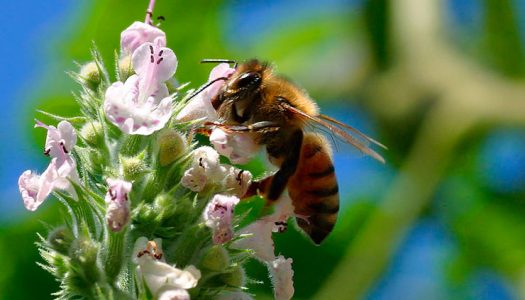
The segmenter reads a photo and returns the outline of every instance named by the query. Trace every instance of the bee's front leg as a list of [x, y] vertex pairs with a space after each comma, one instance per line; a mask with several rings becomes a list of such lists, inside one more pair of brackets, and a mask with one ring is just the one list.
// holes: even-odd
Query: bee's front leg
[[209, 127], [215, 127], [220, 128], [227, 132], [241, 133], [246, 132], [252, 132], [263, 133], [275, 131], [279, 130], [280, 128], [276, 122], [266, 121], [257, 122], [252, 124], [244, 125], [229, 125], [220, 123], [212, 122], [208, 122], [204, 123], [204, 126]]

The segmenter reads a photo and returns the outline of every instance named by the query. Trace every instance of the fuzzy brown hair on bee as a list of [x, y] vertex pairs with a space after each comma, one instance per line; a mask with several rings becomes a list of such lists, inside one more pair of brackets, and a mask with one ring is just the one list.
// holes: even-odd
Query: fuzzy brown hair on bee
[[253, 59], [235, 66], [235, 71], [228, 79], [224, 78], [225, 83], [216, 96], [211, 101], [219, 116], [220, 126], [226, 130], [248, 132], [252, 135], [257, 143], [265, 146], [270, 161], [280, 169], [276, 173], [260, 181], [253, 183], [245, 197], [257, 194], [261, 195], [270, 203], [276, 201], [287, 188], [294, 207], [298, 225], [316, 244], [320, 244], [332, 230], [335, 224], [339, 209], [339, 196], [337, 180], [330, 147], [326, 139], [322, 136], [305, 130], [308, 124], [321, 125], [362, 152], [382, 162], [383, 158], [368, 146], [369, 142], [384, 147], [384, 146], [353, 128], [327, 116], [320, 114], [318, 106], [305, 91], [281, 76], [275, 74], [269, 64]]

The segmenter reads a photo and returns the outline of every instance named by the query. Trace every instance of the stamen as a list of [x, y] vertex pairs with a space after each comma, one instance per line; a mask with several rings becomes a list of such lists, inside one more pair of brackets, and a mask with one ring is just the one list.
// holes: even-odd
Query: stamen
[[48, 148], [50, 149], [45, 149], [43, 153], [45, 156], [50, 156], [50, 150], [52, 149]]
[[150, 57], [150, 62], [153, 63], [154, 63], [154, 58], [152, 54]]
[[60, 141], [62, 142], [59, 143], [62, 148], [64, 152], [65, 153], [66, 153], [67, 155], [68, 151], [65, 146], [64, 142]]
[[154, 54], [154, 50], [152, 45], [149, 45], [151, 55], [152, 54], [153, 55]]
[[163, 57], [161, 57], [157, 62], [157, 64], [161, 64], [160, 63], [163, 59]]
[[108, 192], [112, 200], [116, 200], [116, 195], [111, 188], [108, 190]]
[[201, 158], [203, 157], [199, 158], [199, 166], [203, 168], [204, 168], [203, 164], [202, 163], [203, 158]]
[[158, 53], [159, 58], [163, 53], [163, 50], [160, 50], [159, 55]]

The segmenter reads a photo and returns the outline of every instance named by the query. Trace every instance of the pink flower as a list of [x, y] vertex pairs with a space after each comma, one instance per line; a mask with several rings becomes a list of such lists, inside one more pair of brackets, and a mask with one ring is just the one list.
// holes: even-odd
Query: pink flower
[[199, 192], [203, 190], [207, 182], [207, 179], [206, 174], [203, 168], [198, 168], [193, 167], [185, 171], [181, 180], [181, 185], [195, 192]]
[[130, 207], [128, 196], [129, 192], [131, 191], [132, 185], [131, 183], [120, 179], [115, 179], [107, 178], [108, 187], [108, 191], [105, 197], [105, 201], [107, 205], [106, 214], [106, 218], [109, 228], [113, 231], [119, 231], [128, 223], [129, 219], [129, 213]]
[[36, 127], [42, 127], [48, 129], [44, 152], [45, 155], [52, 157], [52, 160], [46, 170], [40, 175], [28, 170], [21, 175], [18, 182], [20, 191], [26, 208], [31, 211], [35, 211], [55, 189], [64, 190], [68, 192], [72, 197], [76, 199], [77, 195], [73, 186], [71, 185], [70, 180], [74, 182], [79, 182], [78, 174], [76, 168], [76, 164], [70, 154], [76, 142], [77, 137], [73, 128], [69, 122], [65, 121], [60, 122], [57, 127], [48, 126], [38, 121]]
[[286, 259], [282, 256], [278, 256], [276, 259], [269, 263], [268, 262], [268, 267], [273, 286], [274, 286], [274, 298], [277, 300], [287, 300], [291, 299], [294, 293], [293, 278], [294, 273], [292, 269], [291, 265], [293, 261], [291, 258]]
[[158, 38], [160, 45], [164, 47], [166, 44], [166, 36], [164, 32], [158, 28], [154, 26], [141, 22], [136, 21], [121, 33], [121, 50], [124, 55], [128, 54], [132, 54], [139, 46], [147, 42], [153, 42]]
[[[213, 121], [217, 120], [218, 116], [216, 111], [213, 107], [211, 102], [212, 98], [216, 95], [220, 89], [225, 84], [225, 80], [218, 80], [212, 84], [193, 98], [189, 102], [179, 113], [176, 117], [177, 120], [183, 122], [200, 119], [204, 119], [208, 121]], [[229, 67], [228, 63], [222, 63], [213, 68], [210, 73], [208, 83], [221, 77], [228, 78], [235, 72], [235, 69]]]
[[228, 242], [233, 237], [232, 222], [234, 208], [240, 199], [234, 196], [228, 196], [219, 194], [214, 196], [208, 204], [204, 211], [203, 216], [206, 226], [210, 227], [213, 231], [213, 242], [216, 244], [222, 244]]
[[224, 180], [223, 182], [224, 192], [228, 194], [236, 196], [240, 198], [245, 195], [252, 181], [252, 175], [249, 171], [236, 168], [232, 166], [223, 166]]
[[154, 43], [145, 43], [135, 50], [132, 57], [134, 70], [138, 73], [129, 77], [125, 83], [119, 82], [113, 83], [106, 91], [104, 105], [107, 118], [124, 132], [130, 134], [148, 135], [164, 127], [170, 118], [172, 111], [172, 99], [169, 95], [165, 82], [174, 75], [177, 65], [177, 58], [172, 50], [161, 46], [161, 42], [158, 38]]
[[135, 243], [133, 254], [133, 261], [137, 266], [137, 277], [143, 279], [152, 294], [158, 298], [164, 294], [164, 299], [173, 299], [174, 298], [165, 298], [169, 295], [173, 295], [173, 293], [165, 294], [171, 290], [179, 291], [179, 295], [181, 294], [179, 290], [187, 290], [196, 286], [201, 276], [200, 270], [191, 265], [187, 266], [183, 271], [165, 263], [160, 238], [150, 242], [146, 237], [140, 237]]
[[229, 158], [232, 163], [237, 164], [244, 164], [248, 162], [256, 155], [260, 148], [260, 146], [254, 142], [252, 135], [248, 133], [228, 133], [220, 128], [214, 128], [209, 138], [214, 147], [220, 154]]
[[219, 154], [214, 149], [208, 146], [203, 146], [194, 150], [192, 163], [190, 168], [186, 170], [181, 180], [181, 184], [185, 187], [195, 192], [199, 192], [203, 191], [205, 187], [212, 187], [224, 194], [233, 195], [241, 197], [245, 194], [251, 184], [252, 174], [248, 171], [243, 170], [227, 165], [220, 165]]
[[35, 127], [40, 127], [44, 128], [48, 130], [44, 150], [44, 154], [53, 158], [59, 158], [59, 160], [64, 160], [72, 150], [77, 140], [76, 132], [70, 123], [66, 121], [61, 121], [56, 127], [47, 125], [37, 120]]
[[253, 250], [256, 257], [260, 260], [267, 263], [272, 261], [275, 259], [274, 248], [274, 243], [272, 237], [272, 232], [281, 232], [286, 230], [288, 218], [294, 215], [294, 209], [289, 196], [283, 195], [276, 203], [274, 206], [274, 213], [268, 216], [266, 216], [247, 226], [241, 230], [241, 234], [249, 235], [239, 240], [234, 243], [234, 247], [240, 249], [249, 249]]

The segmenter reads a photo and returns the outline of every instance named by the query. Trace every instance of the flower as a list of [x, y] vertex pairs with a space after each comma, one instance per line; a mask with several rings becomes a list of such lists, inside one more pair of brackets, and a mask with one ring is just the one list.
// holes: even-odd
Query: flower
[[202, 191], [205, 186], [207, 182], [207, 179], [206, 174], [203, 168], [197, 168], [193, 167], [185, 171], [181, 180], [181, 184], [185, 187], [195, 192], [199, 192]]
[[212, 148], [208, 146], [203, 146], [193, 150], [193, 158], [191, 166], [188, 170], [186, 170], [181, 180], [181, 184], [185, 187], [193, 191], [198, 192], [202, 191], [202, 190], [208, 182], [213, 182], [223, 178], [222, 176], [219, 159], [219, 154]]
[[104, 108], [107, 118], [124, 132], [130, 134], [148, 135], [164, 127], [171, 116], [172, 110], [172, 99], [169, 95], [165, 82], [174, 75], [177, 65], [177, 58], [171, 49], [163, 47], [161, 41], [157, 38], [154, 43], [145, 43], [136, 49], [132, 58], [134, 71], [138, 74], [129, 77], [125, 83], [119, 82], [114, 83], [106, 90]]
[[166, 36], [164, 32], [158, 28], [154, 26], [141, 22], [136, 21], [121, 33], [121, 39], [120, 44], [122, 53], [131, 55], [139, 46], [147, 42], [153, 42], [158, 39], [160, 45], [165, 46], [166, 44]]
[[19, 186], [19, 189], [23, 199], [24, 205], [27, 209], [31, 211], [35, 211], [43, 202], [49, 195], [53, 190], [53, 177], [52, 170], [48, 168], [42, 175], [38, 175], [29, 170], [25, 171], [19, 178], [18, 182]]
[[218, 194], [213, 197], [206, 207], [203, 213], [203, 216], [206, 226], [210, 227], [213, 231], [213, 242], [216, 244], [222, 244], [228, 242], [233, 237], [232, 222], [233, 213], [235, 205], [241, 200], [237, 197]]
[[291, 299], [294, 293], [293, 280], [293, 271], [291, 265], [293, 261], [291, 258], [286, 259], [282, 256], [278, 256], [277, 258], [268, 264], [268, 267], [273, 286], [274, 286], [274, 298], [277, 300], [287, 300]]
[[185, 187], [196, 192], [200, 192], [208, 185], [214, 184], [220, 191], [226, 194], [241, 197], [245, 194], [251, 184], [252, 174], [248, 171], [239, 169], [232, 166], [220, 164], [219, 155], [217, 151], [207, 145], [194, 150], [192, 163], [190, 168], [186, 170], [181, 180], [181, 184]]
[[[133, 260], [137, 265], [137, 274], [139, 278], [142, 278], [153, 295], [157, 295], [157, 297], [164, 296], [164, 299], [174, 299], [167, 297], [174, 294], [175, 292], [168, 293], [168, 291], [177, 291], [178, 295], [185, 294], [179, 290], [186, 290], [196, 286], [201, 276], [200, 270], [191, 265], [182, 270], [165, 263], [161, 246], [161, 240], [157, 239], [150, 241], [144, 237], [140, 237], [135, 243], [133, 254]], [[174, 298], [177, 299], [187, 299], [185, 298]]]
[[218, 119], [218, 115], [211, 102], [220, 89], [225, 84], [225, 80], [216, 80], [220, 78], [228, 78], [236, 71], [226, 63], [221, 63], [212, 69], [210, 73], [208, 82], [216, 81], [198, 94], [182, 109], [176, 117], [176, 120], [183, 122], [200, 119], [204, 119], [208, 121], [214, 121]]
[[115, 179], [107, 178], [108, 187], [108, 191], [105, 197], [105, 201], [107, 205], [106, 216], [107, 223], [109, 227], [112, 231], [119, 231], [126, 225], [129, 220], [129, 202], [128, 195], [132, 187], [132, 183], [119, 179]]
[[286, 222], [289, 217], [294, 215], [294, 209], [289, 196], [284, 195], [275, 203], [274, 208], [275, 210], [273, 214], [264, 217], [247, 226], [241, 230], [241, 234], [249, 235], [248, 236], [234, 242], [234, 247], [240, 249], [250, 249], [254, 251], [255, 257], [262, 261], [267, 263], [272, 261], [275, 259], [274, 248], [274, 243], [272, 237], [272, 232], [283, 232], [286, 228]]
[[245, 164], [256, 155], [260, 148], [260, 145], [256, 144], [251, 134], [247, 133], [228, 133], [220, 128], [214, 128], [209, 138], [214, 147], [220, 154], [229, 158], [232, 163], [237, 164]]
[[67, 121], [61, 121], [56, 127], [47, 125], [37, 120], [35, 127], [41, 127], [47, 129], [47, 134], [44, 151], [44, 154], [53, 158], [59, 158], [59, 160], [67, 159], [68, 154], [70, 153], [76, 143], [77, 139], [76, 133], [74, 129], [71, 124]]
[[48, 129], [44, 151], [45, 155], [53, 158], [46, 170], [40, 175], [28, 170], [23, 173], [19, 178], [19, 190], [23, 199], [25, 207], [31, 211], [35, 211], [54, 190], [58, 189], [67, 191], [73, 198], [77, 198], [76, 191], [69, 181], [79, 182], [78, 174], [76, 168], [76, 163], [70, 154], [77, 140], [76, 134], [71, 124], [66, 121], [61, 121], [57, 127], [46, 125], [39, 121], [34, 127], [42, 127]]
[[225, 174], [223, 184], [224, 188], [224, 192], [239, 197], [239, 198], [245, 195], [252, 181], [252, 175], [249, 171], [236, 168], [232, 166], [223, 166], [224, 170], [223, 173]]

